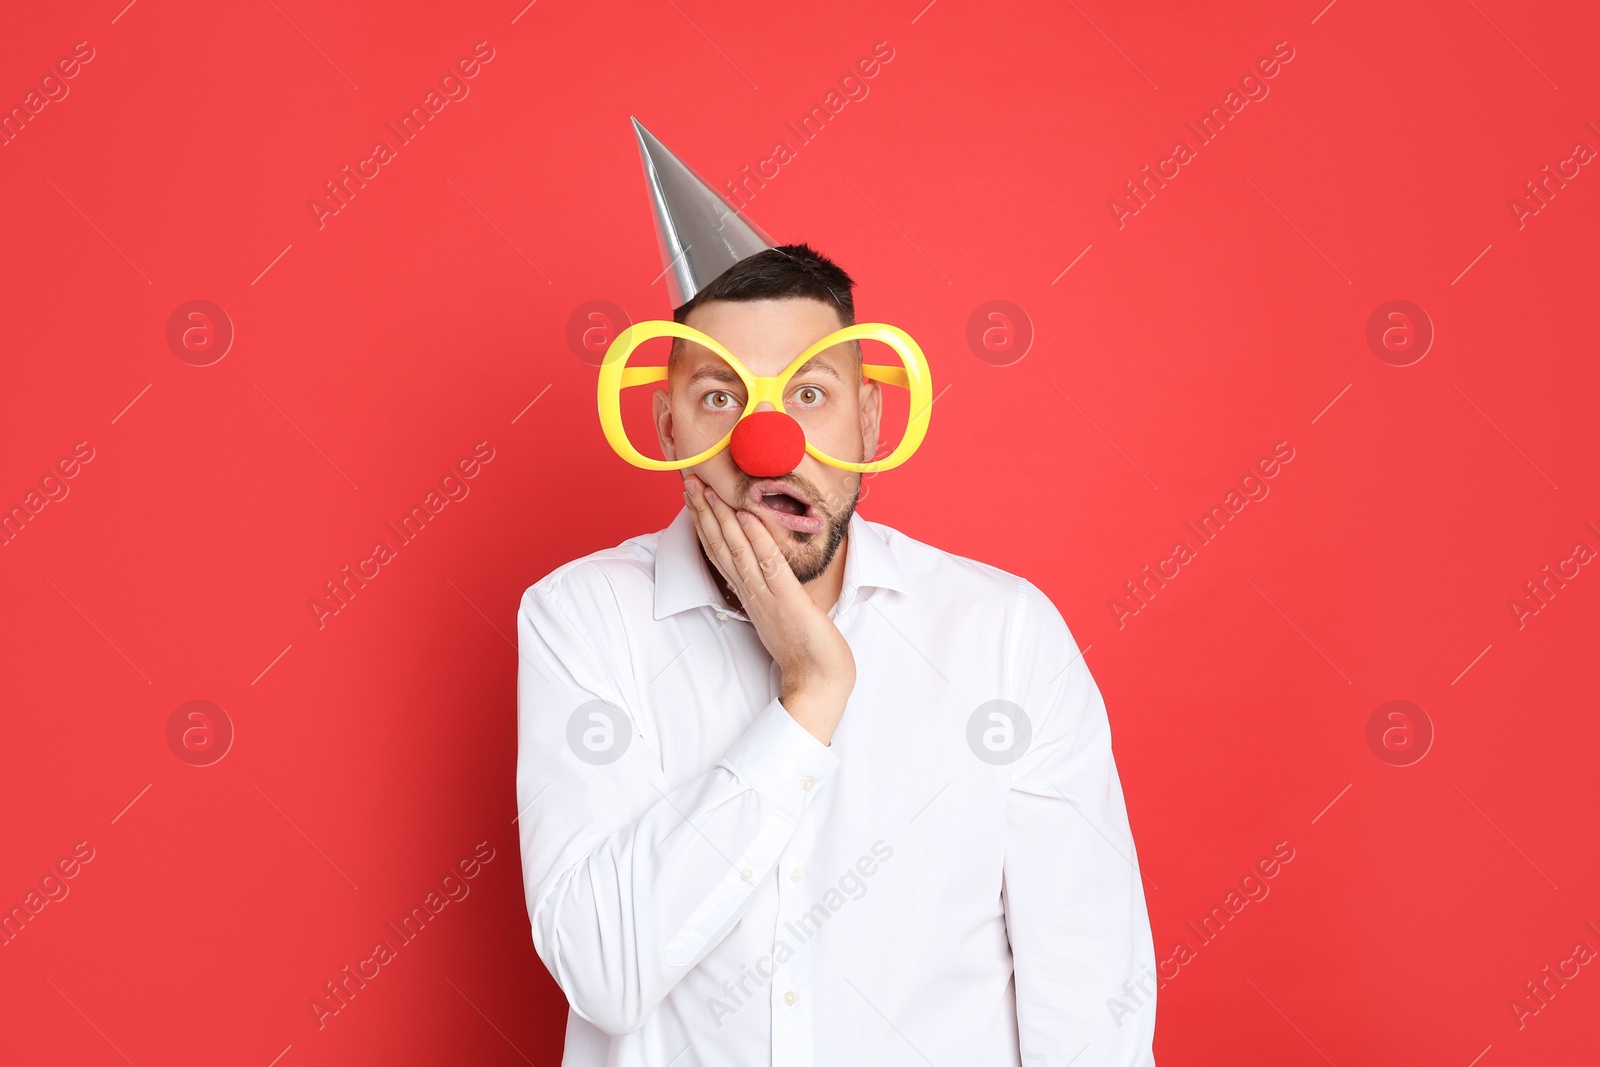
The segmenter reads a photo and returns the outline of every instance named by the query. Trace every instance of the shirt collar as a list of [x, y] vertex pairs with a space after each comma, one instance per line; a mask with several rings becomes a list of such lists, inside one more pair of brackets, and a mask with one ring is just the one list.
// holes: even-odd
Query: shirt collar
[[[694, 607], [705, 606], [744, 617], [727, 605], [701, 553], [692, 512], [686, 504], [659, 536], [655, 556], [654, 619], [659, 620]], [[840, 598], [833, 615], [853, 604], [861, 589], [878, 588], [908, 591], [904, 573], [889, 543], [857, 512], [853, 512], [848, 527], [845, 568]]]

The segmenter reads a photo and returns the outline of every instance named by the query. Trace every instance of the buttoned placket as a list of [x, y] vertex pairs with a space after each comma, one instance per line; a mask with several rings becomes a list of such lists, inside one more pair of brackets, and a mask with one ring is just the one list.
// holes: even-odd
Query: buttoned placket
[[[810, 895], [817, 891], [808, 866], [814, 852], [815, 822], [805, 817], [781, 854], [774, 874], [777, 884], [777, 907], [773, 945], [775, 958], [780, 943], [786, 946], [788, 959], [780, 964], [774, 958], [768, 991], [771, 1026], [770, 1056], [773, 1067], [814, 1067], [814, 1014], [816, 984], [813, 974], [818, 952], [808, 942], [821, 931], [804, 924]], [[848, 586], [828, 615], [839, 624], [855, 603]], [[815, 800], [816, 780], [806, 775], [798, 782], [806, 798], [806, 811]], [[781, 691], [781, 675], [775, 661], [769, 668], [770, 694], [775, 699]]]
[[[770, 1049], [773, 1067], [813, 1067], [814, 1017], [812, 1013], [815, 989], [811, 971], [816, 952], [807, 950], [809, 940], [820, 932], [802, 923], [807, 907], [807, 867], [813, 848], [813, 832], [810, 823], [802, 817], [802, 824], [780, 856], [775, 874], [778, 897], [771, 980], [767, 986], [772, 1023]], [[859, 591], [847, 583], [827, 616], [841, 626], [860, 600]], [[769, 663], [769, 701], [781, 694], [781, 673], [777, 662]], [[714, 608], [719, 623], [735, 619], [750, 622], [745, 615], [729, 607]], [[809, 804], [817, 781], [808, 775], [798, 782]], [[782, 942], [789, 949], [787, 961], [780, 964], [775, 960], [778, 943]], [[753, 873], [748, 868], [740, 874], [748, 882]]]
[[[780, 964], [774, 959], [772, 979], [768, 990], [772, 1024], [770, 1050], [772, 1067], [814, 1067], [814, 1019], [813, 1014], [816, 986], [813, 974], [817, 951], [807, 942], [818, 933], [802, 923], [807, 908], [808, 878], [807, 863], [813, 851], [813, 829], [805, 820], [781, 855], [775, 874], [778, 898], [774, 944], [775, 957], [780, 942], [787, 947], [787, 960]], [[810, 798], [815, 785], [802, 778], [801, 787]]]
[[[793, 1006], [797, 1003], [798, 994], [794, 989], [795, 969], [793, 957], [782, 963], [777, 962], [778, 945], [788, 940], [783, 924], [793, 905], [793, 886], [784, 878], [784, 872], [792, 866], [793, 838], [780, 856], [774, 876], [777, 881], [777, 904], [773, 946], [772, 975], [767, 988], [772, 1025], [770, 1032], [770, 1054], [773, 1067], [809, 1067], [809, 1060], [798, 1058], [796, 1047], [797, 1029], [794, 1025]], [[775, 699], [781, 692], [781, 670], [775, 661], [769, 665], [769, 697]]]

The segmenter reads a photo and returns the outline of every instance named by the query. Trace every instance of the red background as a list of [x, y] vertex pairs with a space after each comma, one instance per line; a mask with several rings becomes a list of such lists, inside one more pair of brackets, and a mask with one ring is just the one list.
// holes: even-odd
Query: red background
[[[1507, 202], [1582, 140], [1600, 149], [1592, 7], [1475, 2], [996, 5], [947, 0], [793, 7], [669, 0], [629, 5], [202, 3], [112, 1], [8, 10], [0, 37], [0, 101], [9, 110], [81, 39], [95, 56], [0, 154], [5, 223], [0, 501], [9, 511], [81, 440], [95, 456], [0, 552], [5, 625], [0, 906], [15, 907], [80, 840], [95, 856], [0, 954], [0, 1061], [94, 1063], [557, 1063], [565, 1005], [532, 949], [515, 839], [515, 610], [521, 590], [563, 561], [667, 524], [680, 502], [673, 478], [626, 468], [602, 442], [594, 414], [594, 368], [567, 345], [568, 318], [587, 300], [613, 300], [638, 320], [668, 313], [629, 114], [716, 184], [755, 164], [881, 40], [895, 57], [748, 205], [769, 233], [818, 245], [858, 277], [861, 317], [903, 325], [925, 346], [940, 395], [927, 444], [907, 467], [872, 480], [863, 515], [1030, 578], [1051, 594], [1079, 640], [1108, 705], [1160, 957], [1281, 840], [1296, 857], [1160, 994], [1159, 1063], [1546, 1065], [1593, 1060], [1600, 968], [1586, 966], [1520, 1028], [1508, 1002], [1582, 940], [1600, 950], [1594, 658], [1600, 579], [1588, 565], [1520, 628], [1508, 601], [1582, 540], [1600, 549], [1593, 324], [1600, 176], [1588, 165], [1520, 228]], [[1121, 628], [1107, 604], [1281, 440], [1295, 451], [1270, 488]], [[481, 40], [495, 51], [469, 89], [321, 228], [307, 204]], [[307, 1003], [483, 841], [496, 856], [420, 938], [320, 1029]], [[1295, 51], [1269, 88], [1120, 230], [1107, 203], [1283, 40]], [[495, 451], [470, 489], [320, 629], [308, 604], [482, 440]], [[223, 760], [200, 768], [179, 760], [165, 733], [174, 708], [198, 698], [221, 706], [237, 734]], [[1425, 359], [1397, 368], [1367, 346], [1367, 318], [1392, 298], [1420, 304], [1437, 332]], [[1391, 698], [1421, 706], [1437, 735], [1420, 763], [1392, 767], [1367, 745], [1367, 719]], [[237, 336], [219, 363], [193, 367], [168, 348], [167, 319], [192, 298], [224, 308]], [[1036, 336], [1020, 362], [981, 360], [965, 340], [973, 310], [995, 298], [1021, 306]]]

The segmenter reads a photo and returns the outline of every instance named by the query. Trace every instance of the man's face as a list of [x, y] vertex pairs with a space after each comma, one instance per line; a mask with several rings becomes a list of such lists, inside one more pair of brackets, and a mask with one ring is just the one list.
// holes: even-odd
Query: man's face
[[[729, 505], [755, 515], [764, 524], [801, 582], [811, 582], [825, 571], [844, 538], [859, 494], [861, 474], [838, 469], [804, 454], [794, 472], [775, 478], [753, 478], [736, 465], [727, 447], [708, 460], [689, 469]], [[852, 345], [847, 342], [818, 353], [786, 383], [784, 410], [801, 424], [809, 443], [841, 460], [867, 462], [877, 449], [881, 408], [880, 384], [861, 377]], [[755, 376], [776, 376], [807, 347], [843, 326], [833, 306], [807, 297], [775, 300], [707, 302], [692, 310], [685, 323], [719, 341]], [[743, 383], [723, 359], [697, 343], [685, 340], [668, 386], [653, 395], [655, 420], [665, 458], [674, 459], [693, 455], [713, 445], [735, 426], [748, 398]]]

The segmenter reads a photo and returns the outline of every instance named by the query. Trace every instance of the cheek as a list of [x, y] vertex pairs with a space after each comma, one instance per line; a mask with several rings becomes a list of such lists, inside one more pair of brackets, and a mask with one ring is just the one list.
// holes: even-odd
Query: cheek
[[686, 470], [699, 478], [727, 503], [738, 499], [740, 488], [746, 477], [734, 464], [727, 449], [715, 456]]
[[[816, 503], [820, 510], [830, 516], [838, 516], [855, 497], [861, 475], [826, 464], [807, 455], [797, 472], [807, 480], [817, 493]], [[854, 459], [854, 455], [844, 456], [831, 452], [836, 457]]]
[[680, 450], [692, 453], [700, 451], [710, 446], [733, 429], [738, 420], [738, 410], [721, 411], [690, 406], [679, 409], [674, 422], [675, 434], [679, 440]]
[[806, 433], [807, 442], [836, 458], [852, 461], [860, 461], [864, 439], [860, 408], [855, 405], [835, 405], [799, 419]]

